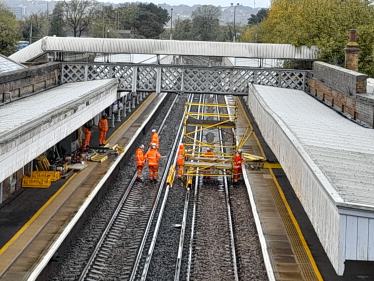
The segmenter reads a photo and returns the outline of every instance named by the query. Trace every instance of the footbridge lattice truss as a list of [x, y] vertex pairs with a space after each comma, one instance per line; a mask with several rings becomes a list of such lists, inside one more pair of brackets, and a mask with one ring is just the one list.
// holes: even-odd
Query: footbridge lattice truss
[[305, 90], [306, 79], [307, 71], [301, 70], [275, 69], [257, 69], [246, 67], [228, 67], [220, 66], [208, 67], [185, 65], [153, 65], [137, 64], [115, 63], [73, 63], [62, 63], [62, 83], [66, 83], [88, 81], [101, 79], [118, 78], [119, 82], [118, 90], [132, 92], [162, 92], [195, 93], [248, 95], [248, 88], [250, 83], [278, 87]]

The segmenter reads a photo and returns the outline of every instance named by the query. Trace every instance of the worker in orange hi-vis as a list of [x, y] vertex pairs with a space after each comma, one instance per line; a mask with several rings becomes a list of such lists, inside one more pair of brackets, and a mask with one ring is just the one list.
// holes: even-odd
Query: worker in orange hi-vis
[[144, 145], [140, 145], [138, 149], [137, 149], [135, 154], [135, 158], [137, 169], [137, 176], [136, 181], [142, 181], [141, 179], [142, 171], [145, 165], [144, 149]]
[[[216, 157], [215, 153], [210, 149], [212, 148], [207, 148], [206, 153], [205, 151], [202, 155], [203, 157], [214, 158]], [[210, 169], [211, 168], [206, 168], [203, 170], [209, 171]], [[210, 179], [210, 176], [206, 176], [207, 179]]]
[[99, 146], [103, 146], [105, 145], [106, 137], [107, 132], [109, 127], [108, 124], [107, 117], [106, 113], [104, 113], [99, 121], [98, 125], [99, 131]]
[[177, 161], [178, 169], [178, 178], [181, 179], [182, 175], [183, 166], [184, 162], [184, 145], [182, 144], [181, 143], [179, 148]]
[[157, 182], [158, 172], [159, 165], [158, 164], [161, 157], [160, 153], [157, 151], [155, 142], [151, 144], [151, 149], [146, 153], [144, 157], [148, 162], [149, 172], [150, 176], [150, 180], [151, 184], [152, 182], [156, 183]]
[[85, 134], [84, 145], [82, 147], [82, 152], [87, 150], [86, 149], [88, 148], [90, 144], [91, 132], [91, 126], [90, 126], [86, 123], [83, 127], [82, 129], [84, 134]]
[[156, 130], [154, 128], [152, 131], [152, 135], [151, 140], [149, 144], [150, 149], [153, 143], [156, 144], [156, 149], [159, 149], [159, 136]]
[[234, 183], [238, 183], [239, 178], [242, 173], [242, 165], [243, 161], [242, 154], [242, 150], [240, 149], [239, 148], [235, 155], [234, 160], [233, 173], [234, 171]]

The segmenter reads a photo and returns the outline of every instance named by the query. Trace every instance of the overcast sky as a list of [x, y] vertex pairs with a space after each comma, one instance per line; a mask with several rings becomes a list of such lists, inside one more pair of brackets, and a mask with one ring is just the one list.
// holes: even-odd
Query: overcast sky
[[[162, 4], [166, 3], [170, 5], [176, 6], [177, 5], [185, 5], [192, 6], [196, 4], [197, 5], [212, 5], [225, 7], [230, 6], [232, 0], [188, 0], [190, 1], [182, 0], [168, 0], [170, 1], [162, 0], [156, 0], [152, 1], [148, 0], [148, 1], [137, 0], [135, 1], [130, 1], [133, 2], [144, 2], [158, 4]], [[269, 8], [270, 6], [270, 0], [251, 0], [248, 2], [232, 2], [234, 3], [238, 3], [242, 5], [248, 6], [253, 8], [255, 6], [257, 9], [258, 7]], [[117, 3], [115, 4], [123, 3], [123, 0], [109, 0], [108, 2]]]

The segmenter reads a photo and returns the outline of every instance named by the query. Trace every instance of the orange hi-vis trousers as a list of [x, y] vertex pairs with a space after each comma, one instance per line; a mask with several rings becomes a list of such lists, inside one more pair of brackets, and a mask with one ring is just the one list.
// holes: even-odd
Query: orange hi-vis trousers
[[88, 146], [90, 145], [91, 131], [89, 131], [85, 133], [85, 145]]
[[99, 145], [105, 145], [107, 131], [101, 130], [100, 129], [99, 136]]
[[178, 165], [178, 178], [181, 178], [182, 176], [183, 169], [183, 165]]
[[149, 165], [149, 170], [150, 180], [157, 180], [158, 174], [158, 165]]
[[144, 166], [137, 166], [137, 179], [140, 179], [142, 174], [142, 169], [143, 171]]
[[242, 169], [241, 167], [239, 168], [235, 168], [233, 169], [234, 175], [234, 183], [237, 183], [242, 173]]

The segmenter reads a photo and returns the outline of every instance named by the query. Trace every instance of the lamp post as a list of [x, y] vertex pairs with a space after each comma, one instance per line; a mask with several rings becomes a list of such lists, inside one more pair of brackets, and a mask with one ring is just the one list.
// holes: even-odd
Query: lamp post
[[234, 3], [230, 3], [232, 4], [230, 5], [234, 7], [234, 28], [233, 26], [234, 31], [233, 42], [237, 41], [236, 40], [236, 34], [235, 25], [236, 11], [236, 7], [240, 5], [239, 4], [238, 2], [235, 6]]
[[115, 30], [119, 29], [118, 28], [118, 11], [116, 10], [114, 11], [115, 15]]
[[171, 8], [171, 29], [170, 40], [172, 40], [173, 25], [172, 19], [173, 13], [173, 8]]
[[103, 29], [103, 38], [105, 38], [105, 22], [104, 9], [104, 5], [102, 5], [102, 15]]

